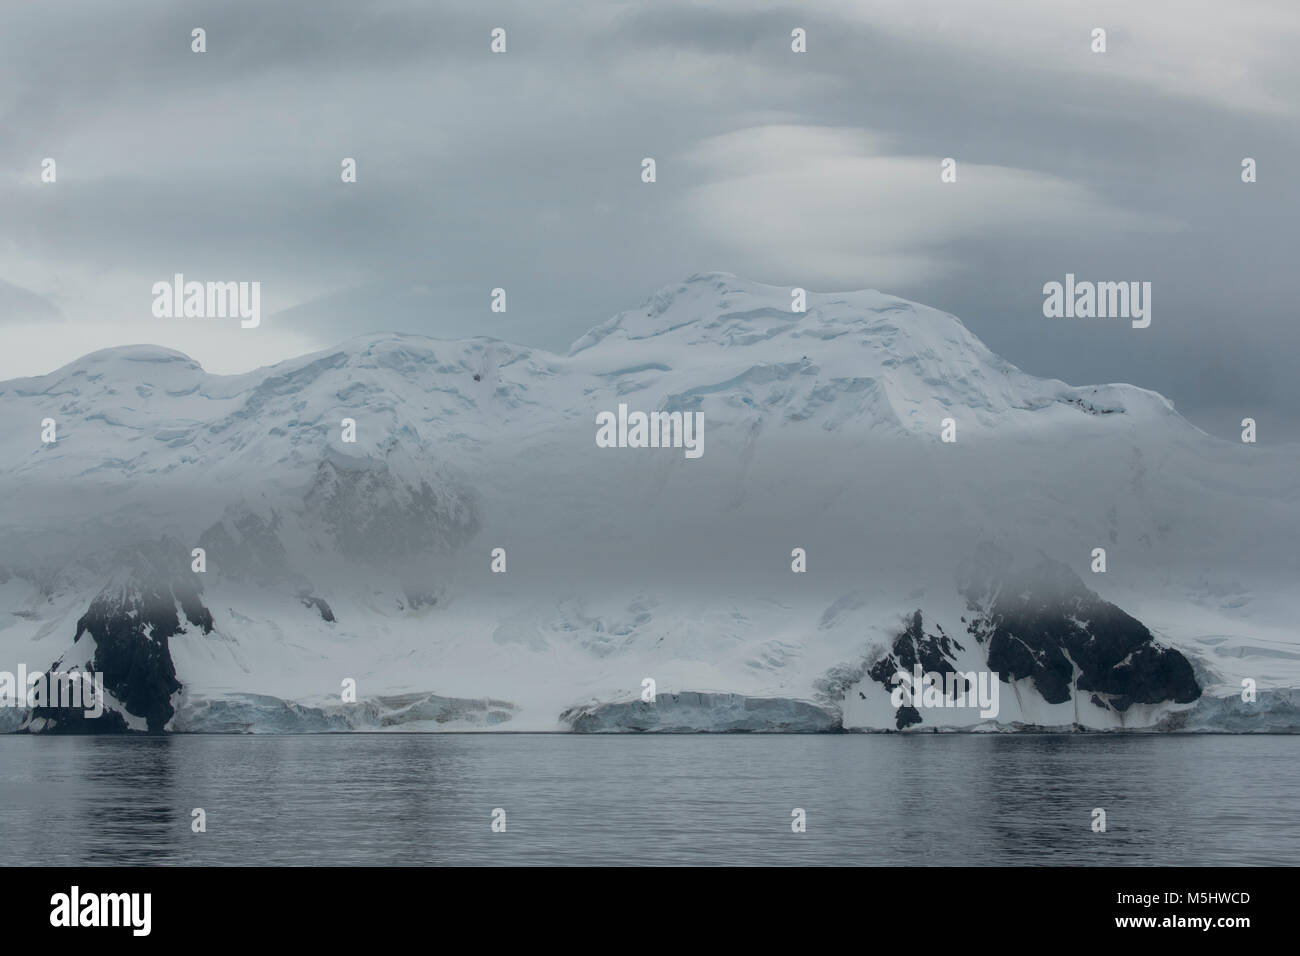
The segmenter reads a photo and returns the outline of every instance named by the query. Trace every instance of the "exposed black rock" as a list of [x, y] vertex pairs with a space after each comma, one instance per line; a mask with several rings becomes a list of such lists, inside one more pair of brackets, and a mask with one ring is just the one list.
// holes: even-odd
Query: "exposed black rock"
[[904, 705], [897, 710], [896, 715], [896, 729], [901, 730], [913, 725], [921, 723], [922, 719], [918, 710], [914, 707], [910, 705]]
[[[212, 615], [201, 602], [201, 576], [190, 570], [189, 550], [174, 541], [163, 540], [120, 555], [119, 569], [77, 622], [74, 651], [50, 667], [50, 671], [82, 670], [102, 677], [105, 690], [132, 716], [144, 718], [150, 731], [159, 733], [173, 716], [172, 695], [181, 689], [167, 640], [184, 629], [183, 620], [207, 633], [213, 628]], [[108, 707], [100, 718], [88, 718], [83, 711], [56, 707], [33, 707], [30, 724], [45, 722], [41, 732], [122, 732], [128, 728], [123, 715]]]
[[[924, 673], [936, 673], [944, 676], [959, 673], [953, 663], [954, 651], [965, 650], [962, 646], [947, 635], [940, 626], [936, 626], [937, 633], [925, 634], [922, 613], [919, 608], [891, 645], [891, 652], [880, 658], [868, 669], [867, 676], [891, 692], [896, 685], [895, 677], [900, 671], [910, 675], [918, 663]], [[900, 730], [923, 721], [915, 706], [903, 705], [896, 711], [896, 725]], [[969, 679], [961, 678], [963, 689], [969, 689]]]
[[300, 599], [305, 607], [312, 608], [316, 608], [324, 621], [332, 623], [337, 620], [331, 609], [324, 599], [315, 596], [308, 593], [300, 594]]
[[[1088, 589], [1070, 567], [1042, 556], [1032, 567], [1017, 570], [1009, 553], [987, 544], [962, 569], [957, 583], [969, 611], [960, 618], [970, 636], [985, 649], [988, 670], [1004, 682], [1030, 679], [1046, 703], [1061, 704], [1078, 697], [1121, 715], [1135, 704], [1190, 703], [1201, 698], [1201, 689], [1192, 665], [1178, 650], [1162, 645], [1141, 622]], [[869, 680], [892, 692], [899, 672], [910, 675], [915, 667], [939, 677], [934, 686], [947, 696], [949, 675], [954, 675], [957, 690], [971, 691], [968, 667], [957, 666], [957, 654], [966, 649], [935, 623], [926, 629], [921, 609], [913, 613], [882, 656], [868, 657], [856, 666], [837, 665], [815, 684], [822, 702], [838, 706], [851, 688]], [[896, 707], [895, 722], [899, 730], [924, 722], [917, 706]]]
[[1088, 589], [1068, 566], [1044, 557], [1034, 566], [1022, 571], [1009, 571], [1009, 557], [996, 549], [982, 549], [983, 561], [969, 569], [962, 589], [972, 615], [967, 631], [988, 648], [988, 665], [1005, 681], [1031, 679], [1048, 704], [1069, 701], [1075, 691], [1090, 692], [1093, 700], [1122, 713], [1135, 703], [1194, 702], [1202, 695], [1191, 665], [1176, 649], [1161, 646], [1142, 623]]
[[122, 714], [112, 709], [107, 709], [98, 717], [89, 717], [84, 710], [72, 708], [39, 707], [33, 708], [28, 718], [16, 733], [34, 733], [39, 725], [41, 734], [114, 734], [129, 733], [130, 729]]

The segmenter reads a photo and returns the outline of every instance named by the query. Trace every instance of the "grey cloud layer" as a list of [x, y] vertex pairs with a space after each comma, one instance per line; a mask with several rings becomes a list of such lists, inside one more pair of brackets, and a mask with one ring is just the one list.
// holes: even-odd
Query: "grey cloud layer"
[[[1126, 380], [1164, 392], [1201, 425], [1226, 436], [1244, 414], [1270, 422], [1265, 431], [1299, 437], [1295, 294], [1289, 286], [1297, 196], [1287, 165], [1300, 145], [1292, 102], [1300, 77], [1279, 54], [1300, 32], [1293, 4], [1062, 4], [1051, 12], [1013, 0], [971, 12], [966, 4], [688, 4], [164, 3], [7, 5], [0, 15], [0, 277], [33, 297], [0, 296], [7, 337], [42, 335], [33, 315], [63, 313], [70, 323], [146, 320], [149, 284], [174, 272], [263, 282], [267, 336], [278, 330], [327, 341], [384, 328], [446, 336], [487, 334], [560, 350], [594, 323], [691, 272], [720, 269], [764, 281], [828, 289], [878, 287], [957, 313], [993, 348], [1031, 372], [1077, 382]], [[1145, 332], [1043, 319], [1041, 285], [1065, 275], [1154, 282], [1154, 322]], [[236, 328], [226, 340], [200, 361], [234, 363], [243, 348]], [[1110, 29], [1111, 53], [1087, 53], [1091, 26]], [[1238, 163], [1247, 154], [1260, 160], [1260, 183], [1242, 185]], [[959, 184], [939, 186], [938, 159], [957, 157]], [[510, 53], [490, 55], [487, 32], [507, 27]], [[59, 161], [58, 185], [37, 183], [42, 156]], [[639, 163], [648, 154], [659, 161], [659, 182], [643, 186]], [[359, 183], [338, 183], [341, 157], [357, 157]], [[489, 289], [508, 288], [509, 312], [488, 312]], [[809, 54], [789, 52], [791, 27], [808, 29]], [[206, 28], [209, 53], [189, 53], [189, 29]]]

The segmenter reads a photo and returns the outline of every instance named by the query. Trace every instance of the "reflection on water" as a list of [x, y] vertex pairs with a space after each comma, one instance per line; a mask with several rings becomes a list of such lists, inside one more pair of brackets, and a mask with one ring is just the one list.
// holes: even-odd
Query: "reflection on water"
[[[1293, 864], [1300, 856], [1300, 741], [1290, 737], [908, 735], [764, 736], [361, 735], [266, 737], [0, 737], [0, 838], [6, 864], [529, 864], [556, 863], [845, 864]], [[808, 832], [791, 833], [791, 809], [807, 811]], [[507, 831], [493, 834], [490, 815], [497, 806], [506, 810]], [[206, 810], [207, 833], [191, 833], [191, 811]], [[1108, 832], [1090, 830], [1094, 807], [1106, 809]]]

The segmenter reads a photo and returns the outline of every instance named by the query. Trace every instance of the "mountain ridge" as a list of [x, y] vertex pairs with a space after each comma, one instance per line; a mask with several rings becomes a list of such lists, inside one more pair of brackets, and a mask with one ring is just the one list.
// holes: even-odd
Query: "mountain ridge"
[[[47, 373], [0, 381], [0, 396], [10, 387], [25, 395], [41, 394], [18, 388], [19, 384], [72, 377], [87, 366], [113, 360], [190, 366], [214, 382], [231, 383], [260, 376], [286, 375], [341, 354], [354, 357], [385, 343], [407, 343], [435, 345], [485, 348], [496, 346], [524, 356], [535, 354], [560, 360], [570, 359], [590, 350], [617, 332], [626, 332], [629, 324], [644, 312], [651, 317], [666, 315], [683, 302], [699, 309], [698, 299], [711, 292], [723, 303], [734, 301], [728, 297], [750, 298], [762, 303], [754, 309], [718, 311], [715, 324], [761, 316], [785, 323], [787, 330], [817, 335], [819, 330], [808, 325], [811, 318], [833, 325], [856, 325], [859, 330], [881, 335], [908, 331], [897, 325], [865, 323], [832, 311], [833, 307], [879, 313], [908, 313], [912, 319], [928, 319], [932, 327], [943, 322], [958, 333], [959, 347], [976, 351], [1001, 373], [1033, 379], [1031, 375], [989, 351], [958, 317], [902, 298], [870, 289], [833, 293], [807, 292], [808, 311], [796, 314], [789, 310], [790, 289], [742, 280], [728, 272], [697, 273], [681, 283], [662, 288], [637, 309], [624, 311], [593, 327], [572, 344], [567, 353], [553, 352], [487, 336], [452, 339], [396, 331], [358, 335], [334, 345], [244, 372], [225, 374], [207, 372], [197, 360], [180, 351], [162, 346], [140, 343], [96, 350]], [[1171, 401], [1155, 392], [1126, 382], [1073, 386], [1053, 379], [1036, 379], [1068, 390], [1123, 390], [1155, 398], [1177, 414]], [[655, 338], [689, 327], [701, 327], [702, 314], [631, 339]], [[738, 342], [710, 344], [753, 344], [738, 334]], [[775, 306], [783, 301], [784, 311]]]
[[[1156, 393], [1125, 385], [1075, 387], [1029, 375], [990, 352], [955, 316], [876, 292], [807, 294], [807, 313], [790, 313], [791, 290], [706, 272], [666, 289], [579, 337], [566, 356], [485, 337], [446, 341], [400, 333], [374, 334], [240, 375], [212, 375], [183, 353], [148, 345], [97, 351], [50, 374], [0, 383], [0, 492], [10, 504], [0, 556], [0, 596], [12, 614], [0, 627], [0, 650], [35, 667], [156, 654], [108, 583], [109, 571], [167, 543], [168, 573], [139, 572], [131, 593], [156, 596], [190, 575], [201, 585], [159, 639], [168, 651], [146, 686], [181, 688], [122, 719], [193, 730], [265, 712], [270, 729], [300, 718], [314, 728], [482, 729], [487, 712], [498, 729], [617, 728], [638, 709], [606, 710], [656, 674], [689, 710], [649, 722], [649, 728], [708, 728], [710, 706], [735, 730], [814, 711], [746, 700], [817, 700], [816, 727], [893, 729], [897, 716], [866, 671], [887, 657], [914, 612], [948, 635], [962, 635], [971, 611], [958, 584], [961, 563], [990, 543], [1014, 557], [1042, 556], [1085, 576], [1100, 546], [1113, 564], [1091, 579], [1121, 637], [1108, 638], [1048, 603], [1044, 612], [983, 608], [1044, 632], [1034, 639], [1050, 667], [1022, 658], [1017, 635], [950, 648], [947, 667], [998, 670], [1015, 705], [1004, 726], [1148, 728], [1202, 705], [1188, 700], [1188, 670], [1164, 662], [1150, 686], [1108, 673], [1120, 656], [1083, 650], [1105, 640], [1151, 661], [1187, 660], [1208, 700], [1223, 700], [1247, 676], [1269, 694], [1300, 686], [1288, 582], [1298, 567], [1287, 538], [1300, 524], [1289, 450], [1242, 448], [1205, 436]], [[670, 449], [597, 448], [596, 415], [619, 408], [701, 413], [706, 452], [695, 462]], [[336, 699], [345, 677], [361, 686], [359, 711]], [[1077, 700], [1087, 687], [1146, 687], [1088, 701]], [[138, 701], [142, 690], [119, 676], [114, 699]], [[205, 548], [207, 570], [189, 570], [190, 548]], [[53, 444], [37, 441], [45, 417], [59, 427]], [[808, 572], [792, 573], [794, 547], [807, 551]], [[1271, 728], [1288, 720], [1286, 704], [1269, 708]], [[1222, 720], [1242, 725], [1240, 708], [1220, 708]], [[1086, 669], [1071, 680], [1063, 659]]]

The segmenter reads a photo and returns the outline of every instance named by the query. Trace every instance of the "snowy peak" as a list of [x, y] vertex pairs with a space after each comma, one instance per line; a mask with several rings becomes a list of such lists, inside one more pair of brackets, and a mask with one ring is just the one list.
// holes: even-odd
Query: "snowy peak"
[[902, 430], [934, 437], [944, 418], [986, 430], [1042, 422], [1044, 415], [1064, 421], [1092, 416], [1132, 415], [1183, 424], [1167, 401], [1153, 393], [1121, 385], [1074, 388], [1058, 381], [1034, 378], [995, 355], [953, 315], [873, 290], [827, 294], [755, 283], [722, 273], [708, 273], [660, 290], [640, 308], [618, 314], [575, 342], [568, 356], [575, 366], [609, 383], [617, 396], [647, 392], [637, 399], [660, 408], [702, 410], [716, 420], [753, 426], [758, 422], [815, 422], [816, 427]]
[[[563, 356], [485, 338], [449, 342], [399, 333], [362, 336], [328, 349], [240, 375], [211, 375], [186, 355], [162, 347], [135, 345], [92, 353], [50, 374], [0, 383], [0, 401], [16, 400], [28, 411], [57, 419], [65, 435], [116, 448], [112, 467], [149, 469], [167, 448], [273, 461], [306, 440], [311, 445], [360, 410], [384, 428], [368, 428], [360, 442], [368, 455], [395, 438], [411, 449], [450, 437], [481, 444], [519, 428], [529, 433], [567, 421], [588, 422], [593, 414], [628, 400], [648, 410], [699, 410], [716, 423], [751, 429], [763, 423], [816, 429], [901, 430], [935, 438], [941, 419], [952, 418], [964, 428], [999, 429], [1126, 415], [1186, 426], [1161, 396], [1122, 384], [1079, 388], [1027, 375], [991, 352], [953, 315], [872, 290], [823, 294], [751, 282], [723, 273], [706, 273], [660, 290], [640, 308], [620, 313], [587, 333]], [[30, 428], [21, 416], [0, 426], [0, 444], [18, 437], [5, 431]]]
[[626, 311], [597, 326], [574, 343], [569, 355], [575, 355], [609, 340], [625, 342], [667, 337], [682, 345], [740, 347], [757, 344], [782, 335], [828, 340], [855, 333], [880, 338], [879, 345], [887, 348], [899, 335], [912, 341], [912, 345], [924, 348], [945, 341], [961, 347], [973, 347], [991, 356], [954, 316], [874, 290], [833, 293], [821, 293], [747, 281], [726, 273], [696, 274], [679, 284], [662, 288], [638, 309]]

